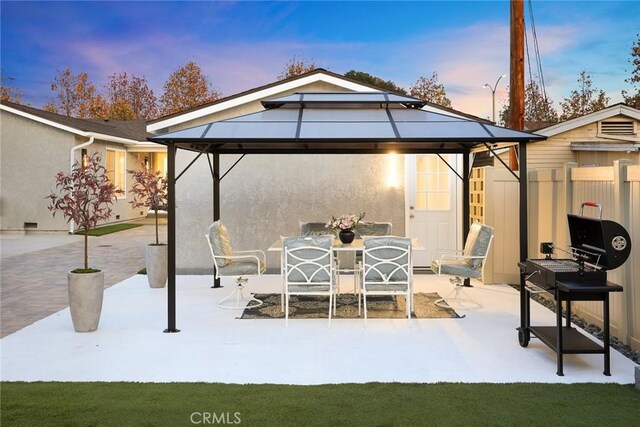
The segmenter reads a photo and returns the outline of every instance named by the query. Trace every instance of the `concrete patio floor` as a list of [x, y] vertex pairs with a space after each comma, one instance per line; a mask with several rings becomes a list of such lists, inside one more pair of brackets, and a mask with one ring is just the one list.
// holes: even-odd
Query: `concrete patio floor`
[[[286, 329], [283, 320], [240, 320], [238, 311], [220, 310], [215, 304], [234, 288], [232, 282], [223, 282], [224, 289], [210, 289], [211, 276], [179, 276], [177, 280], [177, 323], [180, 333], [165, 334], [167, 289], [149, 289], [145, 276], [136, 275], [106, 290], [102, 318], [97, 332], [80, 334], [73, 331], [68, 309], [64, 309], [0, 340], [2, 381], [71, 381], [196, 382], [300, 384], [387, 382], [484, 382], [499, 383], [522, 382], [563, 383], [591, 382], [633, 384], [635, 363], [611, 349], [611, 377], [603, 375], [603, 355], [565, 355], [565, 377], [556, 376], [556, 354], [534, 338], [526, 349], [519, 346], [515, 329], [519, 323], [518, 292], [507, 285], [476, 286], [467, 290], [471, 296], [484, 304], [484, 308], [467, 311], [464, 319], [370, 319], [366, 328], [363, 319], [335, 319], [329, 329], [326, 319], [292, 319]], [[452, 288], [446, 279], [431, 275], [417, 275], [416, 291], [446, 293]], [[256, 292], [278, 292], [280, 285], [280, 276], [265, 276], [249, 281], [249, 290]], [[554, 313], [532, 301], [532, 325], [553, 325]], [[350, 277], [342, 277], [343, 289], [350, 289]]]

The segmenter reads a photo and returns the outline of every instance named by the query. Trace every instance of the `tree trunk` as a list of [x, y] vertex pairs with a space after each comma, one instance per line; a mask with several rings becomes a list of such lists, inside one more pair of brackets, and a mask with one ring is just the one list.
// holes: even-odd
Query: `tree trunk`
[[85, 226], [84, 235], [84, 269], [88, 271], [88, 231], [86, 227]]
[[158, 224], [158, 209], [156, 206], [155, 213], [155, 225], [156, 241], [156, 245], [160, 244], [159, 243], [159, 239]]

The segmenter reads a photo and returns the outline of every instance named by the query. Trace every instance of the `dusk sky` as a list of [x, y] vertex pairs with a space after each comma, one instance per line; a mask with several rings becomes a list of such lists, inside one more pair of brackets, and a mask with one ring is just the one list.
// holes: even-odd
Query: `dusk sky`
[[[351, 69], [367, 72], [407, 88], [420, 76], [429, 76], [437, 70], [455, 109], [483, 117], [491, 117], [491, 91], [482, 88], [484, 83], [494, 84], [498, 76], [509, 73], [509, 2], [435, 2], [247, 2], [19, 2], [1, 1], [1, 66], [4, 81], [23, 91], [25, 101], [39, 108], [54, 96], [48, 85], [57, 71], [69, 66], [74, 73], [87, 72], [91, 80], [100, 88], [108, 75], [124, 71], [146, 77], [158, 98], [162, 93], [162, 86], [169, 74], [191, 59], [197, 62], [216, 88], [226, 96], [275, 81], [289, 59], [295, 55], [313, 61], [322, 67], [341, 74]], [[630, 87], [623, 80], [630, 75], [629, 53], [640, 29], [640, 1], [573, 2], [559, 1], [533, 1], [534, 15], [546, 86], [555, 106], [575, 88], [579, 71], [585, 70], [591, 75], [595, 87], [607, 91], [612, 103], [621, 101], [620, 90]], [[501, 80], [497, 94], [498, 108], [506, 97], [508, 78]], [[530, 55], [534, 55], [532, 38], [529, 34]]]

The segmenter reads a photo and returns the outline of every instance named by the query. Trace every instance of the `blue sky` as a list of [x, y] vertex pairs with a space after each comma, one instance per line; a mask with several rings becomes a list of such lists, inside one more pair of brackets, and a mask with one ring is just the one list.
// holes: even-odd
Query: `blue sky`
[[[324, 68], [339, 73], [354, 69], [374, 74], [408, 88], [419, 77], [437, 71], [456, 109], [483, 117], [491, 117], [491, 92], [481, 87], [509, 71], [509, 1], [322, 2], [16, 2], [1, 1], [1, 64], [3, 76], [12, 78], [13, 85], [21, 89], [27, 102], [39, 108], [53, 96], [48, 85], [57, 71], [69, 66], [75, 72], [85, 71], [99, 87], [110, 74], [122, 71], [146, 76], [158, 97], [169, 74], [190, 59], [199, 63], [217, 89], [228, 95], [273, 82], [293, 55], [312, 60]], [[623, 80], [628, 77], [630, 48], [640, 30], [640, 1], [539, 1], [535, 0], [533, 10], [547, 89], [556, 106], [575, 87], [578, 74], [583, 68], [591, 75], [595, 86], [606, 91], [612, 103], [621, 101], [620, 91], [628, 86]], [[497, 104], [507, 97], [506, 88], [507, 79], [502, 79], [497, 92]]]

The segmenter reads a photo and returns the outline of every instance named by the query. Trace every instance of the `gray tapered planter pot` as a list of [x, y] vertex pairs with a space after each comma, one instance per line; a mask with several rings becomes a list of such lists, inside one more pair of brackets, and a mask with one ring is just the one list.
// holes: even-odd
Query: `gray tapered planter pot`
[[92, 273], [68, 273], [68, 295], [69, 303], [73, 325], [76, 332], [92, 332], [96, 330], [98, 326], [100, 318], [103, 299], [104, 287], [104, 273], [100, 271]]
[[168, 247], [165, 243], [160, 245], [148, 245], [146, 248], [145, 261], [148, 283], [151, 288], [162, 288], [166, 285], [168, 277]]

